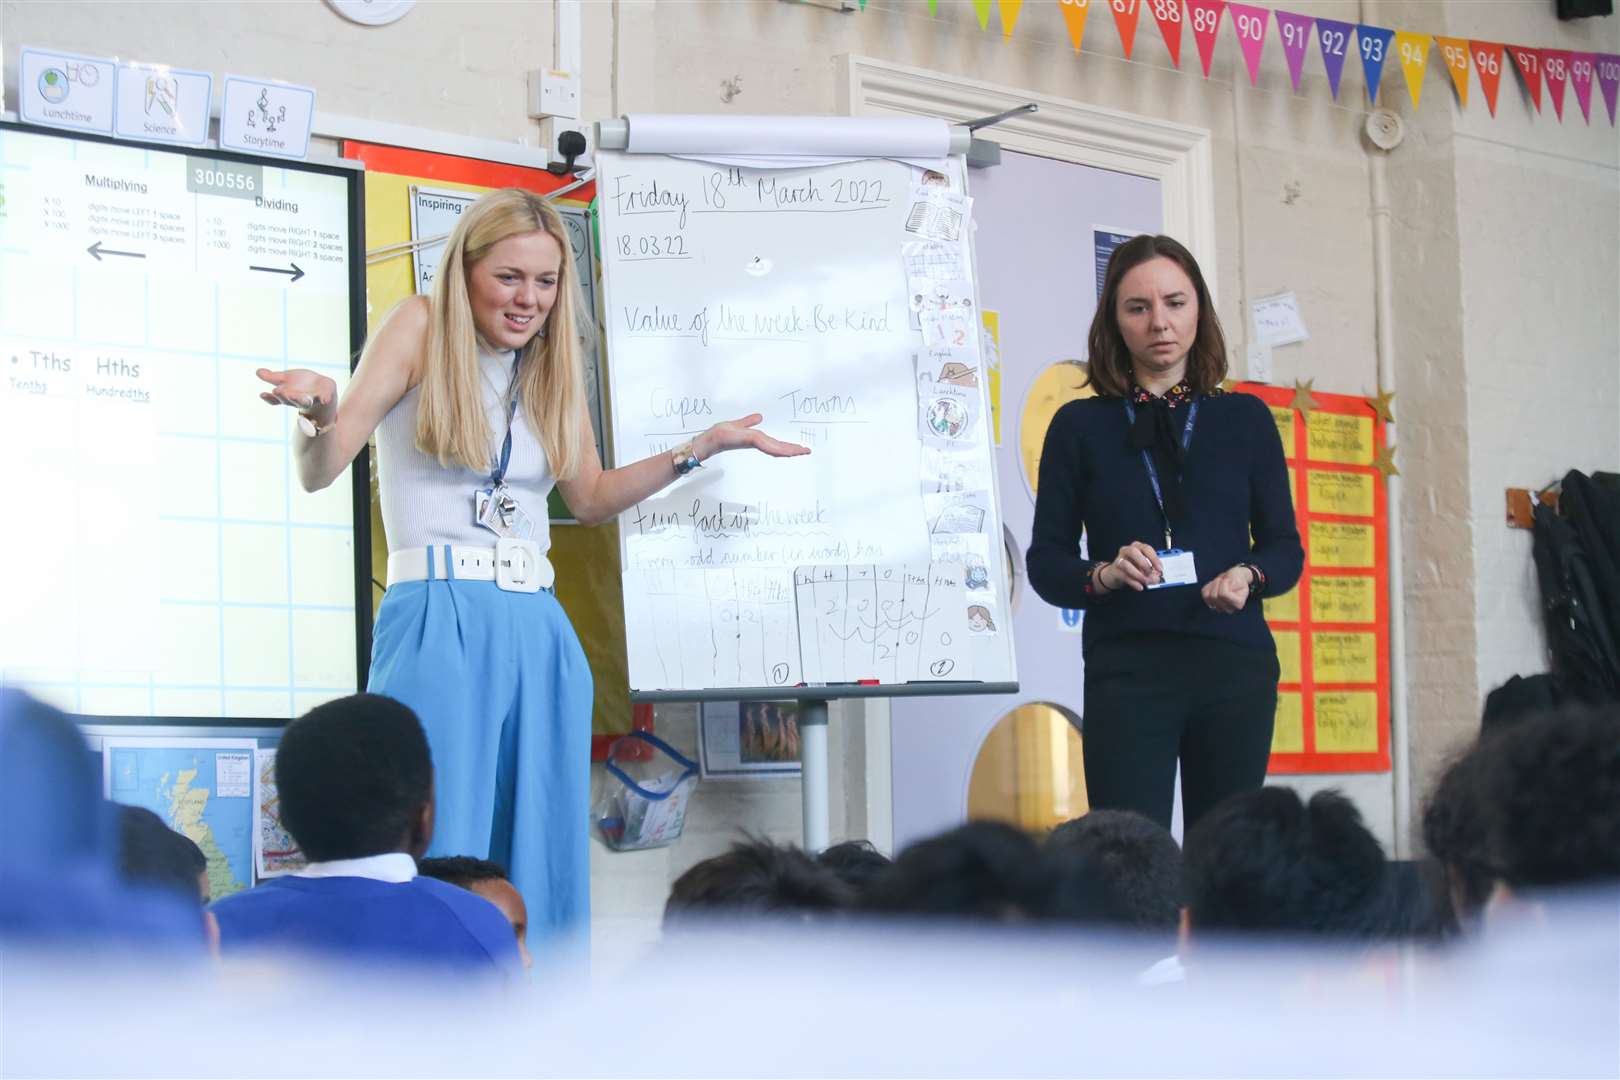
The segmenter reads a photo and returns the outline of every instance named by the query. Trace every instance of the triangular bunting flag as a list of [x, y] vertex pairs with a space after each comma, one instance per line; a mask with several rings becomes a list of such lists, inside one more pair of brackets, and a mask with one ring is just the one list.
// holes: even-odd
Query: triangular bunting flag
[[1000, 16], [1004, 37], [1010, 38], [1024, 0], [998, 0]]
[[973, 5], [981, 30], [987, 30], [990, 17], [991, 7], [991, 0], [973, 0]]
[[1147, 0], [1172, 60], [1173, 66], [1179, 69], [1182, 37], [1182, 0]]
[[1076, 53], [1080, 52], [1084, 35], [1090, 0], [1060, 0], [1060, 9], [1063, 15], [1069, 35]]
[[1620, 95], [1620, 55], [1601, 54], [1597, 57], [1596, 66], [1597, 76], [1606, 107], [1611, 120], [1611, 127], [1616, 125], [1617, 99]]
[[1376, 106], [1382, 71], [1387, 60], [1394, 31], [1365, 24], [1357, 24], [1358, 45], [1364, 68], [1369, 103]]
[[938, 0], [928, 0], [929, 12], [930, 16], [937, 16], [937, 12]]
[[1503, 58], [1503, 46], [1499, 43], [1476, 41], [1470, 41], [1469, 46], [1474, 68], [1478, 73], [1491, 116], [1495, 115], [1499, 84], [1502, 72]]
[[1595, 55], [1590, 53], [1572, 53], [1570, 63], [1570, 82], [1575, 92], [1584, 120], [1590, 125], [1590, 111], [1592, 84], [1595, 72]]
[[1256, 86], [1270, 13], [1270, 9], [1229, 2], [1228, 7], [1232, 15], [1232, 21], [1252, 84]]
[[1539, 50], [1528, 47], [1510, 45], [1506, 47], [1514, 59], [1537, 113], [1541, 112], [1542, 103], [1541, 82], [1541, 59]]
[[1319, 44], [1328, 78], [1332, 96], [1336, 101], [1349, 44], [1352, 24], [1317, 17], [1316, 24]]
[[1395, 36], [1395, 49], [1415, 109], [1419, 107], [1422, 89], [1422, 83], [1426, 67], [1430, 36], [1406, 31], [1396, 31]]
[[1440, 47], [1441, 54], [1452, 80], [1460, 106], [1466, 107], [1468, 98], [1469, 80], [1469, 54], [1468, 43], [1462, 39], [1436, 36], [1434, 40]]
[[1564, 50], [1548, 49], [1540, 49], [1542, 75], [1555, 109], [1556, 116], [1561, 123], [1564, 98], [1569, 74], [1569, 52]]
[[1123, 54], [1128, 61], [1131, 57], [1140, 11], [1140, 4], [1146, 0], [1110, 0], [1117, 29], [1121, 39]]
[[1292, 85], [1295, 94], [1299, 91], [1304, 57], [1308, 43], [1313, 17], [1277, 10], [1276, 15]]
[[1213, 51], [1222, 13], [1225, 6], [1225, 0], [1186, 0], [1188, 13], [1192, 26], [1204, 78], [1209, 77]]

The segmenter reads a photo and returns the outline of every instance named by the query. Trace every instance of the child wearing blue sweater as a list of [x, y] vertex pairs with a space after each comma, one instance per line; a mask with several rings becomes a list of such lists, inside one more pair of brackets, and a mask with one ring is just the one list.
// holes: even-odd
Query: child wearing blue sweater
[[294, 950], [327, 958], [437, 967], [470, 973], [515, 974], [522, 970], [513, 928], [494, 905], [470, 891], [417, 874], [416, 858], [424, 854], [432, 837], [434, 816], [433, 768], [426, 738], [418, 718], [408, 707], [383, 696], [361, 694], [323, 704], [287, 726], [275, 763], [282, 821], [311, 863], [300, 873], [276, 879], [213, 904], [224, 955], [249, 950]]

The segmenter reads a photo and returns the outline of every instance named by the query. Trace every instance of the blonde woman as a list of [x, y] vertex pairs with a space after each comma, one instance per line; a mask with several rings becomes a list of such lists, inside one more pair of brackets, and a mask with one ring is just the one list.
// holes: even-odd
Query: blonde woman
[[338, 479], [375, 432], [381, 508], [389, 552], [388, 585], [374, 633], [369, 689], [411, 705], [428, 731], [436, 773], [437, 821], [431, 853], [489, 858], [505, 866], [525, 898], [537, 934], [582, 929], [588, 913], [587, 811], [592, 677], [576, 637], [552, 591], [546, 496], [555, 483], [581, 523], [605, 522], [720, 452], [748, 447], [777, 457], [809, 453], [758, 431], [759, 414], [714, 425], [675, 450], [608, 471], [601, 468], [587, 412], [578, 336], [585, 320], [563, 223], [554, 208], [529, 191], [509, 189], [488, 193], [466, 210], [448, 239], [431, 298], [411, 297], [396, 307], [372, 336], [340, 401], [332, 379], [305, 369], [257, 372], [269, 386], [262, 399], [301, 410], [295, 453], [300, 482], [311, 492]]

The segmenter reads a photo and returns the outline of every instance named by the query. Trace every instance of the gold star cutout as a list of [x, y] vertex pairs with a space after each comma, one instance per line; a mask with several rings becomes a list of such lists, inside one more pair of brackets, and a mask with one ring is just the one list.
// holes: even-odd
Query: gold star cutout
[[1392, 476], [1399, 476], [1400, 472], [1393, 459], [1396, 447], [1392, 445], [1387, 445], [1377, 451], [1372, 466], [1377, 469], [1386, 481]]
[[1233, 378], [1226, 378], [1220, 384], [1221, 389], [1228, 393], [1235, 392], [1238, 385], [1239, 381]]
[[1314, 382], [1314, 378], [1301, 381], [1296, 379], [1294, 386], [1294, 396], [1290, 403], [1290, 407], [1300, 412], [1303, 420], [1309, 423], [1309, 413], [1319, 408], [1319, 404], [1311, 392]]
[[1368, 404], [1385, 423], [1395, 423], [1392, 408], [1392, 400], [1395, 395], [1394, 391], [1383, 391], [1380, 387], [1380, 392], [1376, 395], [1367, 395]]

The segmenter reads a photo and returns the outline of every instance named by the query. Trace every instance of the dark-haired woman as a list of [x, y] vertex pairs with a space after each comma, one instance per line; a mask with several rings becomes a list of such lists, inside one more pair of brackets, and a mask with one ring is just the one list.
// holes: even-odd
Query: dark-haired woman
[[[1143, 235], [1114, 251], [1089, 336], [1089, 382], [1098, 396], [1069, 403], [1054, 416], [1043, 449], [1028, 571], [1034, 591], [1055, 606], [1084, 609], [1084, 766], [1090, 806], [1135, 810], [1170, 826], [1178, 760], [1186, 828], [1227, 795], [1262, 786], [1269, 754], [1280, 669], [1259, 599], [1292, 589], [1304, 563], [1281, 443], [1267, 406], [1253, 395], [1223, 393], [1227, 348], [1201, 272], [1189, 252], [1171, 237]], [[1081, 556], [1084, 533], [1091, 559]]]

